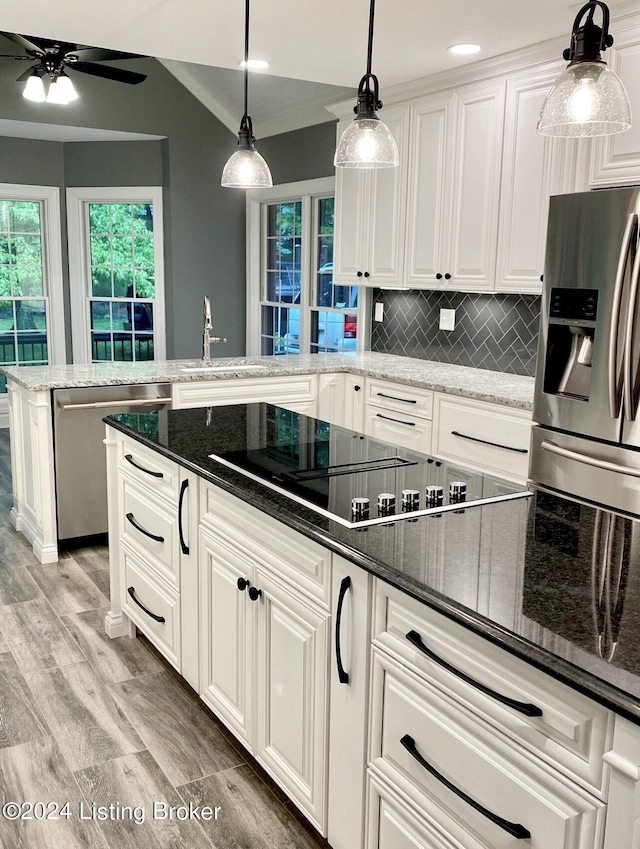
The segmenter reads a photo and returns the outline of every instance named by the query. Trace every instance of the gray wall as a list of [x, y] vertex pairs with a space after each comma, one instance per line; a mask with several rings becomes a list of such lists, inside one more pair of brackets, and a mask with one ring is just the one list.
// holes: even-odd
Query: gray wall
[[336, 142], [336, 120], [330, 122], [258, 140], [256, 145], [269, 164], [274, 184], [280, 184], [335, 175], [333, 160]]
[[30, 103], [21, 97], [15, 82], [23, 66], [10, 60], [0, 60], [0, 118], [42, 123], [111, 129], [165, 136], [164, 142], [58, 143], [0, 138], [0, 181], [53, 185], [129, 185], [160, 184], [164, 187], [167, 348], [168, 357], [199, 357], [203, 295], [210, 294], [215, 312], [215, 329], [231, 341], [216, 348], [220, 356], [245, 353], [245, 201], [243, 192], [220, 188], [220, 177], [224, 163], [235, 147], [235, 137], [154, 59], [122, 63], [149, 76], [140, 86], [129, 86], [79, 74], [73, 76], [81, 98], [67, 107]]

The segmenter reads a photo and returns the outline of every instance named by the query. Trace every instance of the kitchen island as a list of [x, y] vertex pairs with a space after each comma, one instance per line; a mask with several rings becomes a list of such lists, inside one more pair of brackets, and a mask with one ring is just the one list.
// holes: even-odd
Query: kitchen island
[[[442, 418], [452, 422], [478, 414], [479, 437], [486, 439], [485, 431], [508, 430], [508, 439], [528, 447], [534, 378], [368, 352], [360, 354], [329, 354], [220, 359], [209, 362], [193, 361], [95, 363], [86, 365], [2, 367], [7, 379], [11, 434], [13, 495], [12, 522], [29, 540], [40, 563], [57, 561], [60, 540], [69, 535], [60, 533], [56, 499], [58, 494], [54, 431], [61, 408], [74, 409], [71, 393], [93, 388], [96, 400], [119, 387], [138, 393], [165, 385], [173, 409], [265, 400], [360, 430], [369, 429], [388, 441], [410, 440], [417, 449], [429, 454], [439, 408], [433, 399], [446, 394], [459, 400], [457, 404], [442, 405]], [[87, 482], [91, 477], [90, 462], [97, 462], [104, 449], [96, 442], [91, 458], [79, 462]], [[497, 449], [495, 458], [487, 455], [484, 462], [501, 462], [500, 453], [509, 455], [509, 449]], [[523, 479], [526, 475], [526, 456], [520, 467], [511, 472]], [[458, 446], [445, 444], [433, 450], [451, 454]], [[104, 528], [106, 532], [106, 504], [103, 497]], [[58, 393], [59, 404], [54, 403], [54, 393]], [[471, 447], [474, 443], [466, 442], [461, 447]], [[80, 530], [70, 536], [83, 536]], [[110, 402], [116, 395], [106, 395]]]
[[[348, 846], [395, 847], [406, 826], [416, 846], [431, 846], [431, 829], [461, 837], [463, 846], [512, 846], [503, 823], [532, 834], [532, 847], [631, 847], [640, 760], [639, 564], [630, 545], [623, 577], [608, 560], [603, 574], [596, 573], [605, 539], [634, 538], [635, 523], [548, 493], [354, 529], [314, 512], [209, 457], [214, 444], [236, 449], [263, 445], [296, 458], [301, 428], [321, 426], [325, 448], [331, 451], [332, 439], [323, 424], [270, 405], [247, 405], [113, 417], [108, 420], [112, 522], [112, 606], [106, 627], [113, 636], [141, 627], [336, 849]], [[426, 744], [436, 765], [463, 793], [453, 795], [426, 767]], [[469, 798], [484, 800], [480, 808], [467, 806]]]

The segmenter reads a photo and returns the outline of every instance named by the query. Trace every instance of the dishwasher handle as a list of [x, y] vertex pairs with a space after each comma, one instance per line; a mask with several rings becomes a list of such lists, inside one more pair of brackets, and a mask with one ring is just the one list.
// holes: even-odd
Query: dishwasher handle
[[65, 410], [98, 409], [121, 408], [124, 406], [128, 407], [133, 406], [154, 406], [160, 404], [170, 403], [172, 399], [169, 397], [158, 397], [160, 398], [134, 399], [127, 400], [125, 399], [112, 401], [59, 404], [60, 409]]

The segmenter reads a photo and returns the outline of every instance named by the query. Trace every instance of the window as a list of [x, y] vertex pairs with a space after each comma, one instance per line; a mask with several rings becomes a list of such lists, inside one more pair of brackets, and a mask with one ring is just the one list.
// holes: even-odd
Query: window
[[248, 228], [248, 353], [267, 355], [355, 351], [358, 344], [358, 287], [333, 286], [334, 198], [334, 178], [303, 182], [248, 193]]
[[161, 188], [146, 188], [132, 189], [68, 189], [71, 290], [74, 362], [164, 360], [163, 261]]
[[[0, 362], [7, 365], [24, 364], [43, 365], [64, 362], [65, 358], [59, 204], [58, 188], [0, 184]], [[3, 424], [7, 408], [6, 398], [0, 401], [0, 418]], [[0, 374], [0, 395], [6, 395], [6, 378]]]

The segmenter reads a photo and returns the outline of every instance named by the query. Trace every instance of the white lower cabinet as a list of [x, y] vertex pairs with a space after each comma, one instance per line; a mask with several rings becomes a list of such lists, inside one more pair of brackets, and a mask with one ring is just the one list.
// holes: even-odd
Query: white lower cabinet
[[[257, 523], [251, 520], [257, 511], [203, 482], [203, 518], [200, 529], [200, 561], [201, 697], [250, 751], [321, 833], [326, 834], [326, 795], [329, 686], [327, 676], [330, 637], [328, 605], [321, 600], [330, 578], [330, 553], [260, 514]], [[274, 532], [262, 534], [266, 527]]]
[[317, 414], [319, 419], [356, 431], [362, 431], [365, 397], [365, 377], [348, 373], [329, 373], [319, 375], [318, 384], [318, 399]]
[[262, 401], [274, 404], [312, 416], [316, 414], [316, 374], [307, 375], [279, 376], [239, 379], [219, 379], [178, 383], [172, 384], [172, 408], [176, 409], [250, 403]]
[[364, 432], [368, 435], [384, 441], [426, 454], [430, 454], [432, 449], [432, 410], [434, 393], [430, 390], [369, 378], [366, 384], [366, 401], [364, 425]]

